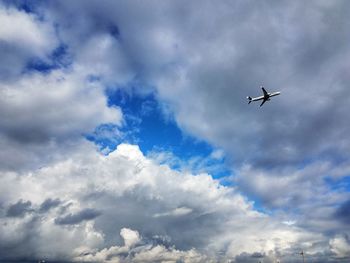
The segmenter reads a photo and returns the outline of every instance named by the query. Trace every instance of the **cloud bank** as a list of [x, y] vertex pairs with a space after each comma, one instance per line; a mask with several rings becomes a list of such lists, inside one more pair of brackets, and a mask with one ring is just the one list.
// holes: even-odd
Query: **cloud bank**
[[[26, 174], [3, 173], [0, 197], [2, 201], [1, 236], [0, 243], [3, 259], [30, 258], [53, 260], [70, 260], [107, 261], [116, 258], [138, 262], [170, 261], [203, 262], [217, 259], [214, 251], [222, 251], [222, 259], [233, 259], [242, 253], [279, 253], [298, 247], [303, 238], [309, 239], [312, 235], [294, 226], [289, 226], [253, 209], [252, 204], [234, 189], [222, 186], [207, 174], [192, 175], [174, 171], [165, 165], [159, 165], [144, 156], [136, 146], [123, 144], [107, 156], [101, 155], [91, 146], [67, 159]], [[27, 250], [17, 251], [20, 243], [26, 243]], [[11, 184], [16, 193], [6, 186]], [[123, 240], [117, 234], [120, 229]], [[142, 170], [137, 168], [141, 162]], [[322, 234], [316, 238], [322, 239]]]

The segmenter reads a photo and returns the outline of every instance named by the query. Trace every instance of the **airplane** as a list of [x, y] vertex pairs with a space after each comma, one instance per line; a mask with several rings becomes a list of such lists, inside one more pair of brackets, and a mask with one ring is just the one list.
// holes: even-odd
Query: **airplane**
[[253, 98], [249, 96], [247, 97], [248, 101], [248, 105], [249, 104], [253, 101], [256, 101], [263, 100], [261, 104], [260, 103], [260, 108], [265, 102], [270, 100], [270, 96], [271, 97], [275, 96], [280, 95], [280, 92], [278, 92], [268, 93], [262, 85], [261, 88], [263, 92], [263, 96], [261, 96]]

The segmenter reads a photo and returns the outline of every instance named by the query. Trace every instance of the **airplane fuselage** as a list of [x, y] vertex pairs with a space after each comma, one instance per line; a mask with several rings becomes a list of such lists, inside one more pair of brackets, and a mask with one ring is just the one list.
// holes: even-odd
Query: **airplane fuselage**
[[263, 92], [264, 95], [262, 96], [252, 98], [249, 96], [247, 97], [248, 101], [248, 105], [249, 104], [253, 101], [257, 101], [262, 100], [262, 104], [261, 102], [260, 107], [267, 101], [269, 101], [271, 97], [275, 96], [280, 95], [280, 92], [276, 92], [270, 93], [265, 90], [263, 86], [261, 86], [261, 88]]
[[269, 94], [266, 96], [261, 96], [252, 98], [251, 101], [256, 101], [263, 100], [265, 97], [267, 100], [271, 100], [268, 98], [275, 96], [280, 95], [280, 92], [275, 92], [271, 93], [267, 93]]

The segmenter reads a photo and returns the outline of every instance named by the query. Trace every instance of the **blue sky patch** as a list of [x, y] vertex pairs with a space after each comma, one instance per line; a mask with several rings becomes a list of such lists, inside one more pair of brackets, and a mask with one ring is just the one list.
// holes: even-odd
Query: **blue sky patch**
[[145, 93], [139, 92], [140, 88], [136, 83], [125, 87], [107, 89], [108, 102], [109, 106], [117, 106], [121, 108], [124, 116], [124, 123], [122, 127], [118, 127], [112, 124], [104, 124], [97, 127], [94, 132], [86, 136], [87, 139], [96, 143], [100, 147], [101, 151], [107, 153], [115, 149], [118, 144], [125, 142], [138, 145], [144, 154], [162, 163], [166, 163], [174, 169], [183, 170], [187, 170], [194, 173], [208, 172], [215, 178], [223, 178], [232, 174], [226, 166], [225, 156], [222, 151], [214, 148], [209, 144], [181, 131], [177, 125], [173, 117], [166, 114], [162, 107], [165, 107], [157, 101], [155, 93]]
[[25, 70], [25, 72], [34, 70], [43, 73], [48, 73], [52, 70], [64, 67], [68, 67], [71, 63], [71, 59], [68, 53], [68, 48], [66, 45], [62, 44], [52, 51], [52, 52], [48, 57], [48, 58], [44, 60], [36, 57], [32, 58], [27, 64]]
[[324, 178], [324, 180], [332, 191], [336, 191], [341, 192], [343, 191], [350, 192], [350, 175], [347, 176], [338, 178], [328, 176]]
[[36, 0], [20, 0], [16, 1], [10, 0], [4, 0], [4, 3], [8, 5], [13, 5], [17, 7], [17, 9], [25, 11], [27, 13], [34, 13], [37, 5], [41, 2], [43, 2], [44, 1]]

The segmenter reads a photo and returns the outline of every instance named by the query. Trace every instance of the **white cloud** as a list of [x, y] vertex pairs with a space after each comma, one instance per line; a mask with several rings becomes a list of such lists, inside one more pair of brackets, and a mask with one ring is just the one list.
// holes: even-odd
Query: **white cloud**
[[167, 212], [161, 213], [157, 213], [152, 217], [156, 217], [171, 216], [180, 216], [188, 214], [192, 212], [192, 209], [185, 207], [178, 207], [180, 208], [175, 208], [174, 210]]
[[[264, 203], [266, 207], [273, 209], [289, 210], [297, 209], [301, 209], [306, 213], [312, 206], [314, 211], [316, 211], [316, 207], [326, 209], [330, 209], [323, 217], [327, 216], [332, 218], [331, 210], [335, 211], [335, 205], [346, 199], [347, 195], [345, 188], [340, 188], [330, 189], [330, 185], [326, 180], [328, 176], [335, 176], [340, 167], [334, 168], [330, 163], [324, 162], [315, 162], [300, 168], [272, 169], [268, 171], [264, 169], [258, 169], [248, 165], [243, 166], [237, 173], [234, 182], [238, 184], [240, 188], [248, 194], [253, 196]], [[347, 167], [347, 164], [345, 163], [342, 167]], [[321, 216], [318, 213], [317, 217]]]
[[287, 225], [290, 226], [295, 224], [297, 222], [292, 220], [286, 220], [288, 221], [283, 221], [282, 223]]
[[123, 228], [120, 233], [124, 240], [124, 246], [114, 246], [97, 251], [90, 251], [83, 248], [77, 249], [75, 253], [79, 254], [73, 258], [73, 261], [96, 262], [170, 262], [208, 262], [207, 258], [199, 253], [194, 249], [183, 251], [177, 250], [173, 247], [167, 248], [162, 245], [142, 244], [133, 248], [128, 244], [129, 240], [127, 234], [136, 237], [136, 243], [140, 241], [138, 232], [127, 228]]
[[221, 149], [217, 149], [213, 151], [210, 155], [211, 158], [218, 159], [222, 159], [224, 156], [225, 155], [223, 150]]
[[217, 174], [221, 172], [227, 172], [226, 166], [223, 160], [223, 152], [220, 150], [215, 150], [208, 155], [209, 156], [195, 155], [191, 156], [191, 158], [184, 158], [180, 156], [177, 156], [170, 151], [163, 150], [155, 148], [147, 153], [147, 157], [153, 160], [159, 164], [166, 164], [179, 170], [184, 171], [195, 173], [204, 173]]
[[123, 238], [124, 240], [125, 246], [130, 247], [131, 247], [140, 242], [140, 236], [138, 232], [137, 231], [133, 231], [127, 228], [122, 228], [120, 232], [120, 234]]
[[329, 245], [330, 245], [330, 249], [334, 254], [335, 252], [335, 256], [339, 258], [350, 258], [350, 243], [348, 239], [347, 239], [343, 236], [337, 235], [339, 236], [337, 236], [330, 240]]
[[148, 250], [137, 253], [134, 258], [132, 262], [167, 262], [171, 263], [172, 262], [196, 263], [203, 262], [215, 262], [209, 259], [205, 256], [200, 254], [194, 249], [186, 251], [180, 251], [173, 248], [166, 248], [160, 245], [158, 245]]
[[110, 35], [111, 34], [103, 33], [93, 36], [84, 43], [84, 45], [78, 47], [75, 60], [75, 68], [87, 75], [91, 75], [99, 77], [106, 85], [117, 84], [122, 84], [128, 81], [134, 77], [135, 73], [132, 69], [126, 56], [122, 49], [120, 42]]
[[[224, 258], [231, 259], [243, 252], [257, 252], [282, 251], [295, 245], [302, 237], [311, 243], [315, 241], [312, 235], [306, 236], [299, 228], [286, 226], [263, 214], [254, 211], [250, 203], [234, 190], [223, 186], [206, 174], [195, 175], [177, 172], [164, 165], [158, 165], [144, 156], [136, 146], [123, 144], [107, 156], [101, 155], [91, 146], [78, 150], [68, 158], [29, 173], [2, 172], [0, 189], [2, 233], [11, 233], [19, 231], [22, 235], [1, 235], [0, 240], [1, 251], [10, 241], [15, 249], [1, 256], [6, 259], [11, 259], [15, 255], [20, 255], [24, 258], [68, 259], [99, 261], [121, 257], [128, 255], [136, 262], [147, 261], [206, 261], [206, 257], [215, 259], [220, 251], [224, 251]], [[22, 217], [10, 218], [5, 215], [11, 205], [18, 203], [18, 199], [30, 205], [31, 212]], [[58, 200], [45, 210], [40, 209], [47, 199]], [[26, 250], [17, 252], [20, 248], [19, 244], [27, 239], [31, 240]], [[158, 238], [154, 238], [158, 236], [168, 236], [166, 243]], [[16, 193], [7, 190], [9, 185], [16, 189]], [[119, 230], [123, 241], [114, 233]], [[119, 241], [125, 244], [121, 247], [117, 245]], [[136, 169], [141, 162], [143, 169]], [[49, 242], [50, 238], [58, 241]]]
[[[27, 75], [20, 79], [14, 83], [1, 85], [2, 97], [2, 131], [11, 130], [14, 137], [19, 127], [26, 127], [30, 133], [34, 129], [38, 137], [43, 134], [40, 139], [45, 139], [45, 132], [50, 133], [55, 137], [71, 136], [71, 134], [77, 134], [90, 131], [96, 127], [98, 123], [111, 123], [120, 124], [121, 120], [121, 111], [117, 108], [111, 108], [107, 107], [107, 100], [103, 93], [103, 88], [97, 83], [92, 83], [78, 74], [65, 72], [60, 70], [51, 72], [49, 75], [35, 74]], [[39, 128], [44, 130], [40, 133]], [[16, 122], [11, 121], [16, 118]]]
[[52, 27], [44, 21], [40, 21], [35, 15], [20, 11], [14, 8], [9, 8], [7, 9], [2, 7], [0, 10], [0, 22], [2, 26], [0, 30], [0, 41], [5, 42], [12, 45], [17, 45], [25, 49], [29, 49], [33, 55], [39, 56], [41, 57], [49, 52], [57, 45], [57, 41], [53, 27]]
[[68, 151], [72, 146], [81, 143], [82, 135], [92, 132], [97, 125], [104, 123], [113, 123], [120, 126], [122, 119], [122, 114], [120, 109], [116, 107], [108, 107], [102, 86], [97, 82], [89, 82], [86, 76], [74, 71], [55, 70], [48, 74], [34, 73], [25, 75], [13, 82], [7, 83], [0, 83], [0, 91], [2, 95], [0, 99], [0, 116], [2, 120], [0, 124], [0, 142], [2, 146], [0, 152], [1, 169], [19, 169], [27, 167], [37, 167], [45, 164], [45, 161], [56, 158]]

